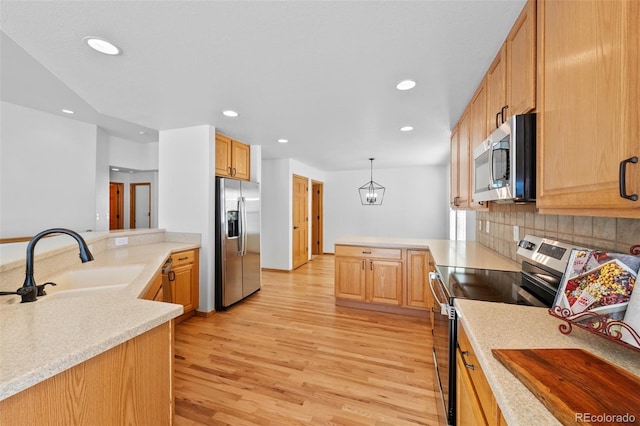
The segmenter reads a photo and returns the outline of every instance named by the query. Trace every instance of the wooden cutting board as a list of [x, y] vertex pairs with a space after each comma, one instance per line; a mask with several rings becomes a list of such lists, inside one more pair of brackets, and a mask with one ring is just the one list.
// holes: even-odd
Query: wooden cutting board
[[[627, 415], [626, 424], [640, 424], [640, 378], [621, 368], [612, 364], [607, 361], [581, 349], [528, 349], [524, 350], [502, 349], [493, 349], [492, 354], [533, 393], [562, 424], [569, 425], [586, 423], [586, 415], [579, 416], [583, 413], [601, 418], [591, 417], [591, 424], [605, 424], [620, 423], [621, 418], [602, 418], [602, 415]], [[630, 415], [635, 418], [631, 423]]]

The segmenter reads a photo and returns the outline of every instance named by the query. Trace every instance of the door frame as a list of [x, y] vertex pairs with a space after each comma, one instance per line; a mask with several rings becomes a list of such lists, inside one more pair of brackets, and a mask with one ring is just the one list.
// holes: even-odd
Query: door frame
[[111, 187], [114, 186], [118, 189], [117, 190], [116, 205], [117, 213], [116, 227], [112, 227], [111, 220], [112, 213], [111, 210], [111, 199], [109, 203], [110, 209], [109, 216], [110, 222], [109, 229], [111, 230], [124, 229], [124, 182], [116, 182], [110, 181], [110, 196], [111, 194]]
[[[324, 215], [323, 211], [324, 205], [324, 195], [323, 182], [314, 180], [312, 180], [312, 190], [311, 201], [312, 205], [311, 209], [312, 215], [312, 225], [311, 240], [312, 238], [311, 251], [311, 255], [319, 255], [323, 254], [323, 233]], [[317, 234], [317, 240], [315, 237]]]
[[130, 229], [136, 229], [135, 225], [136, 205], [136, 188], [139, 186], [148, 186], [149, 188], [148, 194], [149, 194], [148, 200], [149, 222], [149, 228], [151, 228], [151, 182], [141, 182], [139, 183], [131, 183], [130, 186]]

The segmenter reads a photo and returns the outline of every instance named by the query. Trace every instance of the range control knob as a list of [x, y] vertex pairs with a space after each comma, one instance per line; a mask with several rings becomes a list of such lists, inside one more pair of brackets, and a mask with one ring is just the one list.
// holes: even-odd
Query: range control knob
[[523, 239], [519, 241], [518, 246], [527, 250], [533, 250], [535, 246], [535, 244], [529, 241]]

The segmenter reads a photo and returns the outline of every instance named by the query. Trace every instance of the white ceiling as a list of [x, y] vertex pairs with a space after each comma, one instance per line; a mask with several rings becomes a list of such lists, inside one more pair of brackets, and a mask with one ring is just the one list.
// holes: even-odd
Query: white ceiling
[[[370, 157], [377, 157], [373, 167], [399, 167], [448, 164], [450, 132], [524, 4], [524, 0], [368, 1], [4, 1], [0, 2], [2, 100], [60, 114], [62, 107], [76, 110], [75, 118], [98, 124], [117, 136], [138, 141], [158, 140], [156, 131], [205, 124], [247, 143], [261, 145], [263, 158], [293, 158], [322, 170], [368, 169]], [[81, 40], [89, 35], [107, 38], [124, 50], [121, 56], [111, 57], [91, 51]], [[411, 91], [399, 92], [394, 85], [405, 78], [415, 79], [419, 85]], [[235, 120], [221, 115], [223, 109], [234, 109], [241, 114]], [[399, 127], [411, 124], [416, 130], [404, 134]], [[289, 139], [289, 144], [278, 144], [279, 137]]]

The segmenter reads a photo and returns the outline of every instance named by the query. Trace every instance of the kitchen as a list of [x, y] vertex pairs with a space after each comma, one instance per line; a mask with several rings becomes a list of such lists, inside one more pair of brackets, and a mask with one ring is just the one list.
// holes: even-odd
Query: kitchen
[[[366, 211], [355, 197], [355, 189], [369, 177], [365, 153], [361, 170], [334, 172], [323, 171], [295, 160], [280, 160], [252, 161], [252, 167], [263, 169], [252, 173], [261, 177], [265, 192], [270, 179], [277, 179], [285, 190], [283, 198], [287, 199], [287, 177], [291, 174], [298, 174], [325, 182], [326, 204], [325, 243], [329, 252], [333, 241], [341, 236], [353, 234], [396, 237], [410, 237], [417, 234], [429, 238], [445, 239], [449, 236], [447, 230], [447, 167], [442, 165], [427, 169], [403, 167], [389, 168], [376, 167], [384, 158], [378, 158], [374, 164], [374, 178], [388, 187], [383, 209]], [[195, 128], [161, 131], [159, 137], [159, 195], [160, 227], [172, 230], [210, 235], [211, 226], [206, 212], [211, 202], [210, 162], [201, 161], [211, 152], [214, 129], [208, 125]], [[541, 214], [516, 206], [498, 206], [497, 211], [479, 211], [469, 225], [475, 225], [478, 241], [497, 252], [513, 259], [515, 255], [515, 245], [512, 238], [514, 225], [521, 227], [520, 238], [532, 231], [560, 239], [601, 248], [628, 251], [638, 233], [637, 220], [623, 215], [617, 218], [605, 218], [586, 211], [584, 215]], [[78, 224], [78, 229], [97, 229], [94, 219], [97, 203], [107, 198], [96, 197], [97, 178], [93, 177], [82, 182], [82, 199], [94, 199], [93, 204], [88, 207], [85, 201], [77, 202], [74, 207], [85, 209], [84, 218], [91, 216], [91, 220]], [[285, 214], [277, 210], [268, 222], [274, 234], [289, 236], [290, 228], [285, 206]], [[274, 250], [277, 258], [263, 267], [290, 270], [289, 250]], [[487, 66], [522, 5], [521, 3], [496, 41], [496, 48], [487, 53]], [[411, 203], [409, 208], [422, 213], [421, 217], [401, 216], [404, 209], [385, 207], [399, 205], [400, 201]], [[202, 311], [208, 312], [212, 306], [212, 295], [201, 288]], [[205, 259], [213, 244], [204, 237], [200, 255]], [[31, 116], [39, 114], [32, 111], [15, 111], [3, 104], [3, 114], [13, 112]], [[202, 262], [200, 266], [201, 277], [212, 276], [212, 269]], [[442, 211], [430, 208], [434, 200], [442, 200]], [[29, 120], [22, 130], [34, 127], [35, 120]], [[36, 163], [34, 169], [46, 170], [46, 164]], [[37, 188], [26, 188], [24, 193], [37, 194]], [[189, 164], [188, 170], [177, 168], [176, 163]], [[474, 84], [470, 84], [464, 103], [469, 99]], [[28, 219], [37, 223], [37, 210]], [[89, 148], [83, 146], [70, 148], [71, 152]], [[259, 145], [251, 155], [260, 156]], [[396, 218], [393, 226], [386, 225], [392, 217]], [[287, 239], [278, 247], [290, 247]], [[105, 148], [103, 143], [95, 145], [96, 150]], [[340, 198], [331, 199], [329, 194], [340, 194]], [[449, 139], [450, 125], [446, 130], [445, 140]], [[105, 167], [99, 169], [102, 174], [110, 163], [103, 163]], [[82, 128], [78, 131], [90, 132], [95, 129]], [[98, 131], [98, 138], [109, 138]], [[274, 193], [282, 192], [270, 185]], [[171, 142], [181, 140], [181, 146]], [[425, 230], [427, 221], [432, 228]], [[477, 82], [483, 69], [473, 81]], [[41, 228], [28, 231], [34, 234]], [[420, 198], [412, 194], [426, 194]], [[456, 122], [459, 113], [450, 122]], [[3, 186], [8, 180], [3, 176]], [[81, 166], [91, 168], [90, 163]], [[265, 222], [268, 213], [265, 207]], [[87, 157], [95, 154], [88, 152]]]

